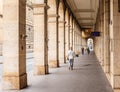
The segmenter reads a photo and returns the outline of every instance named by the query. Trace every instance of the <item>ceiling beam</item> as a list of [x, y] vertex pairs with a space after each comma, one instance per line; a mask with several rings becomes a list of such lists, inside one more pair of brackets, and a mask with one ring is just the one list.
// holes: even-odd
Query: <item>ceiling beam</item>
[[76, 13], [85, 12], [95, 12], [95, 10], [93, 9], [77, 9], [73, 11]]
[[80, 23], [81, 26], [93, 26], [95, 24], [91, 23]]
[[77, 18], [77, 20], [96, 20], [94, 18], [86, 17], [80, 17], [82, 18]]

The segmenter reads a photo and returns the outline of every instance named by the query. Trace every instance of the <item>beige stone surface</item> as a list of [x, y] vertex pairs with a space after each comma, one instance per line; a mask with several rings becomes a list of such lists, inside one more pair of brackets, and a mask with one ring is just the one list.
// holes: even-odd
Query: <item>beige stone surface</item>
[[59, 62], [55, 60], [49, 60], [49, 67], [51, 68], [55, 68], [59, 67]]
[[27, 87], [27, 75], [25, 74], [18, 76], [3, 76], [2, 87], [3, 91], [4, 90], [12, 89], [17, 90]]
[[[57, 23], [48, 23], [48, 40], [49, 38], [48, 43], [48, 55], [49, 63], [51, 63], [49, 62], [53, 60], [57, 61], [57, 48], [58, 50], [57, 43], [58, 45], [57, 37], [56, 24]], [[48, 20], [49, 22], [50, 17]], [[55, 18], [56, 20], [56, 17]], [[57, 64], [57, 63], [56, 62], [56, 64]]]
[[59, 23], [59, 61], [62, 63], [64, 63], [64, 21], [63, 23]]
[[118, 75], [114, 75], [114, 88], [116, 89], [120, 89], [120, 76]]
[[3, 32], [2, 23], [2, 19], [3, 19], [1, 14], [0, 19], [0, 55], [2, 55], [2, 48], [3, 36]]
[[50, 68], [52, 64], [51, 64], [54, 60], [56, 63], [55, 64], [57, 65], [54, 65], [58, 67], [59, 65], [59, 53], [58, 50], [59, 52], [59, 48], [58, 37], [59, 37], [58, 34], [59, 30], [58, 32], [59, 29], [58, 24], [58, 16], [60, 15], [57, 14], [56, 7], [56, 1], [54, 0], [48, 0], [48, 4], [50, 8], [48, 11], [48, 62], [50, 66]]
[[48, 4], [50, 8], [48, 11], [48, 13], [49, 15], [54, 14], [56, 14], [56, 0], [48, 0]]
[[114, 89], [114, 92], [120, 92], [119, 89]]
[[48, 49], [47, 46], [47, 42], [48, 44], [47, 39], [48, 39], [47, 36], [47, 26], [46, 28], [47, 24], [47, 20], [44, 19], [47, 19], [47, 8], [45, 7], [48, 7], [44, 5], [46, 4], [35, 4], [33, 5], [34, 9], [34, 56], [35, 60], [34, 58], [35, 62], [34, 65], [34, 70], [35, 74], [39, 75], [40, 74], [47, 74], [48, 72], [48, 66], [45, 65], [48, 65], [48, 55], [46, 50]]
[[[4, 1], [3, 23], [3, 43], [3, 54], [4, 58], [3, 69], [3, 89], [19, 89], [23, 88], [27, 86], [27, 82], [26, 67], [26, 56], [25, 58], [26, 50], [26, 42], [25, 37], [26, 29], [25, 25], [26, 23], [26, 14], [25, 9], [26, 11], [25, 2], [24, 0], [14, 0], [10, 1], [6, 0], [8, 1]], [[9, 68], [8, 66], [9, 64]]]
[[[48, 71], [47, 72], [45, 67], [47, 66], [43, 65], [35, 65], [34, 68], [35, 66], [34, 73], [36, 75], [43, 75], [48, 74]], [[48, 67], [46, 68], [48, 69]]]

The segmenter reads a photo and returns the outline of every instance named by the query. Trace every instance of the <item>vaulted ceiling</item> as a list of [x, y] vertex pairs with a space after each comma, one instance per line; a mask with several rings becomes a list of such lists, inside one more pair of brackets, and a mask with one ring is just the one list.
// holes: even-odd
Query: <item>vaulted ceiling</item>
[[84, 28], [93, 28], [96, 21], [97, 14], [99, 5], [99, 0], [66, 0], [72, 11], [74, 15], [78, 21], [81, 27]]

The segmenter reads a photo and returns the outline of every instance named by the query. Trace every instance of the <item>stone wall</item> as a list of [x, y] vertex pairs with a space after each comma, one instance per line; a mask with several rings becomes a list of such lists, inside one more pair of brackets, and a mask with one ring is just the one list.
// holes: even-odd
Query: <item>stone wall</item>
[[[27, 34], [26, 41], [26, 48], [27, 52], [33, 52], [33, 37], [34, 33], [33, 26], [33, 12], [32, 1], [31, 0], [27, 0], [26, 7], [26, 36]], [[2, 37], [3, 39], [2, 34], [2, 0], [0, 0], [0, 55], [2, 55]]]
[[26, 33], [27, 37], [26, 38], [26, 48], [27, 52], [33, 52], [33, 37], [34, 33], [33, 26], [33, 11], [32, 2], [29, 0], [27, 0], [26, 7]]

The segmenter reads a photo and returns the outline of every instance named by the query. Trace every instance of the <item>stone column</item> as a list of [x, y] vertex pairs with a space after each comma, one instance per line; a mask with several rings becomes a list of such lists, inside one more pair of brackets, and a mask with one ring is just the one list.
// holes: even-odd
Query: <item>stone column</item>
[[55, 67], [59, 67], [59, 61], [58, 57], [59, 53], [58, 50], [58, 25], [57, 27], [58, 23], [58, 15], [54, 14], [52, 15], [48, 15], [48, 28], [49, 42], [49, 46], [48, 50], [49, 54], [49, 63], [50, 67], [57, 68]]
[[74, 50], [76, 53], [76, 23], [74, 23], [74, 42], [73, 40], [74, 44], [73, 42], [74, 46]]
[[68, 37], [69, 32], [68, 28], [69, 30], [68, 19], [68, 9], [66, 9], [65, 18], [65, 23], [66, 21], [65, 26], [65, 49], [66, 47], [65, 51], [66, 49], [65, 53], [66, 51], [65, 55], [67, 56], [69, 48], [69, 37], [68, 39], [69, 35]]
[[3, 30], [2, 26], [3, 16], [4, 15], [0, 14], [0, 55], [2, 55], [2, 49], [3, 37], [3, 31], [1, 30]]
[[76, 26], [76, 37], [75, 35], [76, 43], [76, 54], [79, 54], [77, 53], [78, 49], [77, 46], [78, 42], [77, 35], [77, 24]]
[[59, 52], [58, 37], [58, 20], [59, 16], [58, 13], [58, 9], [56, 8], [56, 4], [55, 0], [49, 0], [48, 3], [49, 1], [48, 5], [49, 3], [50, 9], [48, 11], [48, 39], [49, 37], [48, 46], [48, 52], [49, 66], [55, 68], [59, 67]]
[[110, 0], [110, 5], [111, 3], [110, 8], [110, 14], [111, 12], [110, 19], [110, 40], [111, 38], [110, 43], [110, 52], [111, 56], [109, 57], [111, 57], [110, 61], [111, 73], [111, 82], [113, 89], [114, 87], [114, 92], [119, 92], [120, 90], [120, 27], [119, 23], [120, 19], [120, 13], [119, 15], [120, 11], [119, 13], [118, 9], [119, 11], [118, 6], [118, 0]]
[[2, 27], [2, 23], [3, 19], [2, 21], [3, 17], [3, 2], [4, 1], [0, 0], [0, 55], [2, 55], [2, 46], [3, 40]]
[[70, 48], [70, 13], [68, 16], [68, 51]]
[[83, 53], [81, 52], [82, 44], [82, 33], [80, 29], [80, 53]]
[[67, 56], [68, 50], [69, 50], [68, 45], [68, 31], [69, 33], [68, 28], [69, 25], [66, 23], [65, 28], [65, 49], [66, 47], [65, 51], [66, 49], [65, 53], [66, 51], [65, 55]]
[[27, 82], [26, 65], [26, 25], [26, 1], [24, 0], [3, 0], [3, 19], [3, 43], [3, 53], [4, 59], [3, 68], [2, 85], [3, 89], [21, 89], [27, 86]]
[[108, 15], [109, 11], [108, 4], [109, 4], [108, 0], [104, 0], [104, 70], [107, 75], [110, 71], [109, 67], [110, 69], [109, 65], [110, 65], [109, 57], [110, 59], [109, 54], [109, 38], [110, 40], [109, 35], [109, 19]]
[[100, 3], [100, 13], [101, 27], [100, 26], [101, 33], [101, 44], [102, 42], [101, 47], [101, 61], [102, 63], [101, 64], [104, 69], [104, 10], [103, 12], [104, 8], [104, 7], [103, 3], [104, 5], [103, 0], [101, 0]]
[[80, 32], [80, 28], [79, 30], [79, 55], [81, 52], [81, 41]]
[[75, 52], [75, 21], [73, 19], [73, 49]]
[[79, 54], [79, 34], [78, 25], [77, 28], [77, 54]]
[[34, 71], [35, 75], [41, 75], [48, 74], [48, 38], [47, 33], [48, 35], [47, 30], [47, 12], [48, 6], [46, 2], [45, 1], [41, 2], [37, 2], [37, 0], [36, 1], [33, 5], [34, 11], [34, 61], [35, 59], [34, 66]]
[[64, 63], [64, 21], [59, 21], [59, 62]]
[[63, 18], [64, 24], [64, 63], [66, 63], [66, 33], [65, 35], [66, 31], [65, 24], [66, 24], [65, 17], [65, 7], [64, 10], [64, 14]]
[[59, 37], [59, 61], [60, 63], [64, 63], [65, 59], [64, 61], [64, 37], [65, 39], [64, 34], [64, 22], [65, 24], [64, 18], [64, 14], [62, 2], [60, 2], [59, 7], [59, 11], [58, 9], [59, 13], [59, 17], [60, 15], [59, 20], [59, 33], [58, 31]]
[[71, 47], [73, 47], [73, 37], [74, 31], [73, 33], [74, 27], [73, 29], [74, 25], [73, 20], [73, 15], [72, 18], [72, 25], [71, 36]]
[[69, 29], [70, 33], [70, 47], [72, 47], [72, 38], [73, 26], [72, 16], [70, 16], [70, 31]]

